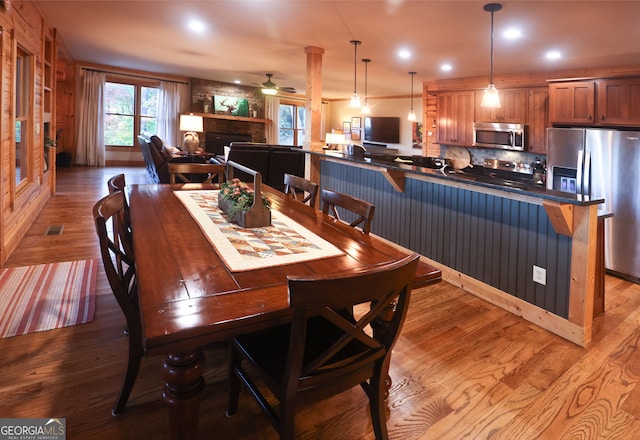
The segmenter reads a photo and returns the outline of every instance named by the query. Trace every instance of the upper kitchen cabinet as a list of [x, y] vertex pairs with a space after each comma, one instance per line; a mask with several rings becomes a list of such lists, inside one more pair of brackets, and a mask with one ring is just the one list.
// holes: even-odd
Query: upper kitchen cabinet
[[483, 91], [476, 91], [475, 102], [475, 118], [476, 122], [486, 122], [515, 123], [522, 124], [525, 120], [525, 116], [527, 109], [527, 89], [519, 88], [521, 89], [503, 89], [499, 90], [499, 94], [502, 107], [493, 109], [489, 108], [485, 108], [481, 106]]
[[629, 125], [636, 126], [640, 125], [640, 78], [620, 78], [618, 79], [605, 79], [597, 81], [597, 108], [598, 110], [596, 123], [607, 125]]
[[550, 123], [560, 123], [593, 124], [595, 117], [595, 80], [579, 81], [551, 83], [549, 86], [549, 115]]
[[526, 143], [526, 150], [532, 153], [543, 154], [547, 154], [546, 143], [546, 129], [549, 125], [549, 87], [535, 87], [528, 89], [528, 105], [526, 122], [527, 126]]
[[436, 142], [440, 144], [449, 145], [471, 146], [473, 138], [474, 106], [474, 91], [457, 91], [455, 92], [442, 92], [437, 95], [437, 113]]

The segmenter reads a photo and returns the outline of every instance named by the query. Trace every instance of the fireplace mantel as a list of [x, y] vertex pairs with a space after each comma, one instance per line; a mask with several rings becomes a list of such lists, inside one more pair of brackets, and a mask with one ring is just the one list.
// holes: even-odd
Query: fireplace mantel
[[212, 119], [220, 119], [236, 121], [240, 121], [254, 123], [258, 123], [267, 125], [273, 122], [269, 119], [255, 118], [227, 115], [207, 113], [203, 113], [193, 112], [194, 115], [203, 116], [201, 117]]

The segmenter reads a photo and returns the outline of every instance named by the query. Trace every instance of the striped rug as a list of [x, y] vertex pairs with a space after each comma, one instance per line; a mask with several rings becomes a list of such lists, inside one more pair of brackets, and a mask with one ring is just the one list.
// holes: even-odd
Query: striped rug
[[4, 338], [85, 323], [93, 320], [95, 309], [95, 296], [97, 271], [99, 259], [84, 260], [19, 267], [0, 269], [0, 338]]

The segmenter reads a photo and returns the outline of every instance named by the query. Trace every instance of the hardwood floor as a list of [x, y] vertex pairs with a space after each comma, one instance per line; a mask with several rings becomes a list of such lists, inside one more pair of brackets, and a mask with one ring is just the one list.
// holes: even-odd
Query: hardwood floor
[[[388, 401], [388, 426], [391, 439], [638, 439], [640, 428], [640, 285], [606, 276], [606, 313], [595, 320], [594, 342], [585, 350], [444, 282], [414, 292], [407, 320], [395, 349], [390, 374], [394, 381]], [[162, 357], [145, 358], [125, 414], [114, 418], [110, 413], [126, 365], [127, 340], [123, 333], [124, 319], [109, 289], [103, 270], [99, 271], [96, 319], [89, 324], [0, 340], [0, 417], [66, 417], [68, 439], [168, 439], [167, 411], [160, 397]], [[11, 266], [100, 257], [91, 214], [92, 205], [107, 192], [106, 179], [124, 170], [128, 184], [148, 182], [142, 169], [72, 167], [58, 171], [58, 192], [49, 202], [6, 265]], [[226, 418], [225, 352], [213, 350], [207, 353], [206, 394], [201, 407], [200, 438], [235, 439], [274, 439], [278, 437], [250, 397], [243, 394], [237, 416]], [[297, 416], [297, 430], [300, 439], [374, 439], [365, 398], [361, 389], [354, 389], [319, 404], [301, 408]], [[62, 235], [44, 236], [50, 225], [64, 225]]]

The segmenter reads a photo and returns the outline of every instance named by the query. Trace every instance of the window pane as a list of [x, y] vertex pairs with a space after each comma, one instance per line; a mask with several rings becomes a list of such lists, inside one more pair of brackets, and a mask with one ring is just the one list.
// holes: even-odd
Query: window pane
[[306, 108], [302, 106], [298, 106], [297, 109], [297, 113], [298, 117], [297, 124], [296, 128], [303, 129], [305, 128], [306, 120]]
[[[158, 88], [142, 87], [141, 90], [141, 116], [157, 117], [158, 113], [158, 102], [159, 90]], [[155, 133], [155, 129], [151, 132]]]
[[279, 133], [279, 141], [278, 139], [279, 144], [284, 145], [289, 145], [293, 146], [294, 144], [293, 134], [293, 130], [285, 129], [280, 128]]
[[26, 121], [16, 121], [15, 126], [16, 164], [16, 186], [23, 180], [27, 178], [27, 135], [27, 125]]
[[121, 146], [133, 146], [134, 136], [133, 138], [134, 128], [134, 116], [108, 115], [105, 115], [104, 136], [105, 145], [110, 146], [110, 145]]
[[141, 119], [140, 127], [140, 131], [143, 132], [153, 133], [157, 133], [157, 119], [155, 118], [143, 117]]
[[105, 113], [121, 114], [128, 115], [134, 115], [135, 111], [135, 85], [115, 83], [107, 82], [105, 85], [104, 97], [105, 101]]
[[294, 128], [294, 110], [295, 110], [293, 105], [282, 105], [282, 103], [279, 107], [280, 124], [280, 128], [290, 128], [288, 129]]
[[304, 144], [305, 130], [297, 130], [297, 141], [296, 146], [303, 146]]

